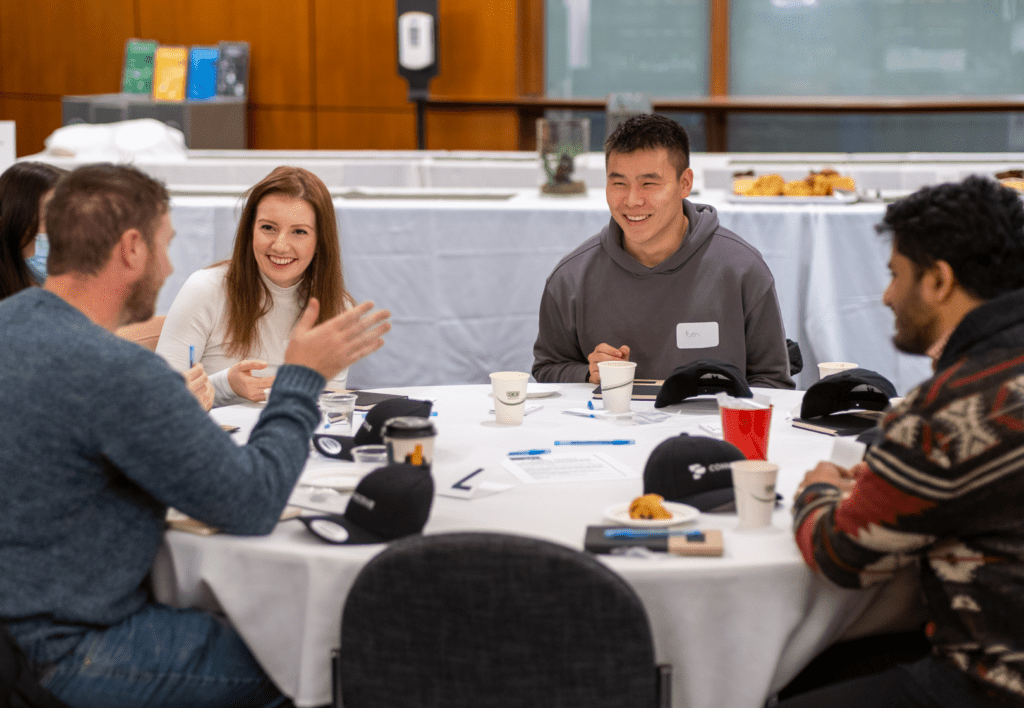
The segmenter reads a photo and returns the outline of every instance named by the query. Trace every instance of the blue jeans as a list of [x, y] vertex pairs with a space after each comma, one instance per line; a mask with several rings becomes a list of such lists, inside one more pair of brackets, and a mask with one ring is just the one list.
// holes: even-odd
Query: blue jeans
[[[239, 636], [231, 627], [206, 612], [173, 608], [163, 605], [146, 605], [143, 609], [115, 626], [84, 631], [82, 635], [63, 639], [53, 636], [53, 626], [36, 628], [12, 625], [11, 631], [41, 669], [40, 684], [73, 708], [183, 708], [228, 708], [268, 708], [292, 705], [269, 680]], [[46, 656], [59, 646], [61, 657]], [[47, 634], [53, 639], [33, 642]]]
[[1024, 703], [1011, 697], [998, 695], [994, 690], [984, 688], [957, 669], [930, 656], [913, 663], [896, 666], [880, 673], [845, 681], [793, 696], [778, 703], [778, 708], [1000, 708], [1006, 706], [1020, 706]]

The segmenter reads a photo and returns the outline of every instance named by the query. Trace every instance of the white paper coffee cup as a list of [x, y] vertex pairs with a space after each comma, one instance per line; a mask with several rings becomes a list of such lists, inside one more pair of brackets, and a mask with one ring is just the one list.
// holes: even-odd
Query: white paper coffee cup
[[841, 373], [848, 370], [858, 368], [858, 364], [847, 362], [825, 362], [818, 364], [819, 376], [820, 379], [830, 375]]
[[505, 372], [490, 373], [496, 420], [499, 424], [518, 425], [522, 423], [524, 415], [529, 374], [522, 372]]
[[771, 526], [772, 516], [776, 501], [775, 487], [779, 468], [777, 464], [759, 460], [734, 461], [731, 466], [734, 490], [739, 521], [738, 528], [743, 529], [761, 528]]
[[387, 453], [389, 464], [408, 464], [429, 467], [432, 463], [436, 430], [429, 418], [413, 416], [401, 416], [389, 419], [385, 422], [381, 434]]
[[625, 361], [604, 361], [598, 363], [603, 405], [605, 410], [616, 413], [624, 413], [629, 411], [631, 402], [636, 363]]

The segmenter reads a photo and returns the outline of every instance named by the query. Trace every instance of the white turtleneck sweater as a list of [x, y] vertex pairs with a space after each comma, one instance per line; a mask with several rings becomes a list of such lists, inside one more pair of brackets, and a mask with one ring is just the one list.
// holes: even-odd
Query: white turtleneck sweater
[[[224, 282], [227, 268], [225, 264], [194, 272], [180, 289], [166, 317], [156, 351], [175, 371], [184, 372], [189, 368], [189, 346], [195, 346], [195, 362], [202, 364], [215, 390], [214, 407], [246, 402], [232, 390], [228, 381], [228, 369], [242, 359], [228, 354], [226, 343], [226, 293]], [[298, 298], [298, 284], [288, 288], [279, 287], [262, 276], [273, 297], [273, 308], [258, 322], [259, 332], [254, 348], [243, 358], [263, 360], [270, 365], [265, 369], [254, 371], [254, 375], [272, 376], [283, 362], [291, 331], [301, 313]], [[327, 383], [329, 388], [345, 388], [347, 376], [347, 368]]]

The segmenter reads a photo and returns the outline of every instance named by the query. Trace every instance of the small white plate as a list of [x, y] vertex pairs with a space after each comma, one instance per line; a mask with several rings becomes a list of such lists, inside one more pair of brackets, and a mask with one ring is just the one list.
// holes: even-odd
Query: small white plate
[[660, 528], [673, 526], [693, 521], [699, 517], [700, 512], [697, 508], [681, 503], [665, 501], [661, 503], [672, 516], [668, 519], [632, 519], [629, 514], [629, 503], [615, 505], [605, 510], [605, 517], [620, 525], [642, 528]]
[[353, 463], [339, 463], [333, 460], [329, 461], [315, 460], [311, 458], [307, 463], [307, 467], [296, 484], [305, 486], [330, 488], [340, 491], [352, 491], [364, 476], [378, 466]]
[[325, 475], [303, 479], [299, 484], [305, 486], [330, 488], [339, 491], [353, 491], [363, 476], [360, 475], [334, 474]]
[[552, 384], [544, 384], [528, 383], [527, 388], [527, 398], [542, 398], [550, 396], [561, 390], [561, 386]]

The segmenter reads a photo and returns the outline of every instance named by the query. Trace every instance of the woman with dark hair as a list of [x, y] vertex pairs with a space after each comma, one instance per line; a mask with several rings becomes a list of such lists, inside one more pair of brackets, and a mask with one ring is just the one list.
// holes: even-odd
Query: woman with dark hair
[[14, 164], [0, 175], [0, 300], [31, 286], [43, 284], [46, 277], [46, 253], [42, 247], [45, 242], [45, 207], [58, 180], [64, 175], [65, 171], [44, 163], [34, 162], [20, 162]]
[[[193, 273], [179, 291], [164, 323], [157, 350], [178, 372], [188, 370], [191, 362], [202, 363], [215, 388], [215, 407], [245, 401], [262, 401], [274, 380], [272, 375], [257, 376], [254, 372], [272, 373], [283, 360], [290, 332], [311, 296], [320, 301], [318, 324], [354, 305], [354, 298], [345, 290], [334, 206], [324, 182], [304, 168], [279, 167], [248, 191], [230, 260]], [[336, 388], [344, 388], [347, 371], [342, 372], [328, 384]]]

